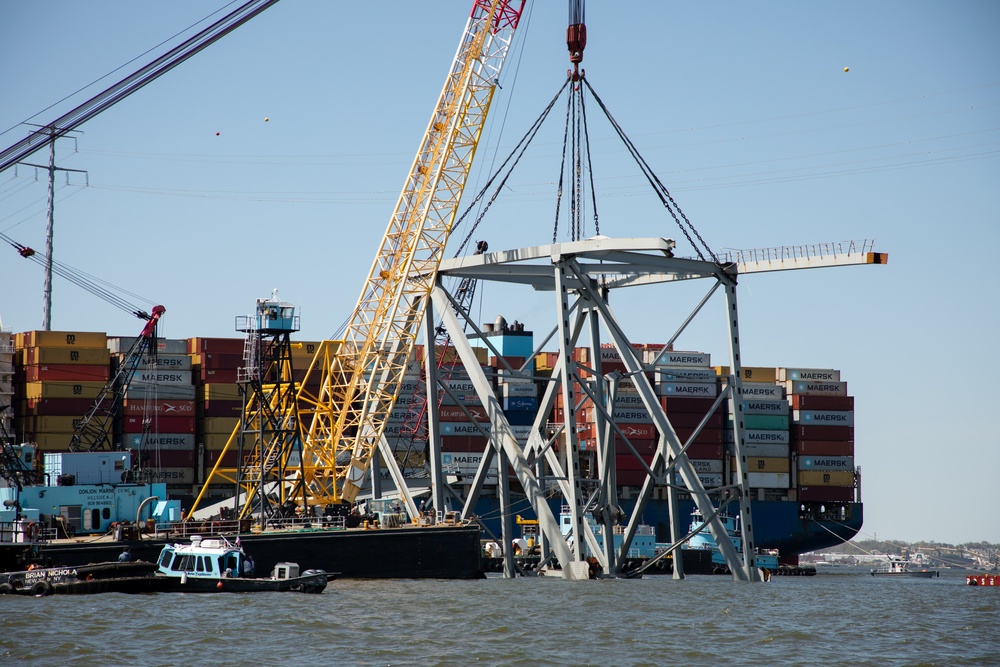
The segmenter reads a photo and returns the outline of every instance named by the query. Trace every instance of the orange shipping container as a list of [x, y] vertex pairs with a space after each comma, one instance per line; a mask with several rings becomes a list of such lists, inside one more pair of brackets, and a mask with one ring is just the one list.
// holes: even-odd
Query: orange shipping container
[[240, 418], [226, 417], [211, 417], [200, 420], [199, 429], [201, 433], [208, 434], [231, 434], [240, 422]]
[[82, 416], [93, 406], [94, 400], [85, 398], [34, 398], [25, 400], [24, 405], [25, 415], [61, 415]]
[[204, 445], [206, 451], [219, 451], [223, 449], [231, 437], [231, 434], [226, 434], [216, 433], [214, 434], [206, 434], [198, 438], [198, 442]]
[[84, 348], [107, 348], [107, 334], [103, 332], [86, 332], [52, 331], [36, 330], [20, 334], [22, 347], [59, 347], [57, 346]]
[[106, 348], [85, 348], [60, 346], [58, 347], [27, 347], [22, 350], [24, 364], [29, 365], [50, 364], [73, 365], [99, 365], [110, 366], [110, 351]]
[[198, 386], [197, 391], [198, 399], [205, 401], [214, 399], [231, 400], [242, 400], [239, 387], [236, 383], [218, 382], [209, 382]]
[[[747, 461], [746, 472], [790, 472], [790, 460], [787, 458], [763, 457], [746, 457]], [[731, 459], [732, 470], [736, 470], [736, 460], [735, 457]]]
[[855, 480], [854, 472], [850, 471], [817, 471], [798, 471], [798, 486], [807, 487], [833, 486], [840, 487], [853, 487]]

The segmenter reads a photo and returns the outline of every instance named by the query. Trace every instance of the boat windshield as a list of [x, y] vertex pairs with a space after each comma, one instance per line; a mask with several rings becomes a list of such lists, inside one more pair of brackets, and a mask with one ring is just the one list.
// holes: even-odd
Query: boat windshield
[[160, 564], [161, 569], [165, 569], [177, 572], [188, 572], [210, 574], [216, 573], [220, 570], [215, 569], [215, 563], [210, 555], [194, 554], [177, 554], [165, 551], [161, 557]]

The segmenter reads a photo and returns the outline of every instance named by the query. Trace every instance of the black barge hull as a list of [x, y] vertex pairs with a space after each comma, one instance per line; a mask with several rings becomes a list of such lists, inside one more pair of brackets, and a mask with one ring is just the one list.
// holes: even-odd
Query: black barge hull
[[[258, 573], [269, 573], [278, 562], [296, 562], [304, 569], [321, 569], [338, 578], [403, 578], [476, 579], [484, 577], [478, 525], [452, 527], [409, 527], [390, 529], [307, 530], [240, 535], [242, 546], [254, 559]], [[23, 570], [32, 562], [47, 567], [77, 567], [89, 564], [115, 560], [125, 547], [130, 547], [134, 558], [155, 563], [164, 544], [190, 539], [182, 535], [123, 541], [58, 541], [34, 547], [24, 544], [0, 544], [0, 571], [6, 572]]]

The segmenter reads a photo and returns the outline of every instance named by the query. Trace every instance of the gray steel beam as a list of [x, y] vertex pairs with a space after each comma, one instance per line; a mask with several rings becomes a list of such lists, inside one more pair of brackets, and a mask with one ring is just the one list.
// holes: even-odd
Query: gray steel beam
[[435, 286], [431, 295], [438, 309], [442, 314], [442, 320], [452, 335], [453, 343], [483, 404], [491, 423], [491, 442], [495, 447], [503, 449], [524, 491], [538, 518], [540, 531], [545, 533], [562, 567], [563, 577], [568, 579], [579, 578], [581, 571], [566, 542], [561, 536], [559, 524], [547, 504], [544, 492], [527, 463], [504, 415], [500, 405], [487, 380], [454, 312], [448, 306], [448, 297], [440, 286]]
[[[681, 443], [646, 376], [641, 372], [643, 365], [636, 357], [632, 345], [612, 314], [606, 301], [587, 286], [588, 291], [629, 373], [634, 375], [633, 381], [648, 411], [661, 434], [660, 445], [653, 459], [653, 471], [659, 475], [668, 456], [672, 456], [677, 470], [703, 516], [710, 516], [714, 506], [692, 465], [683, 451]], [[722, 523], [717, 518], [709, 522], [709, 528], [735, 578], [743, 579], [747, 577], [738, 553]], [[638, 512], [634, 512], [628, 525], [632, 536], [639, 519]], [[571, 270], [575, 269], [575, 260], [569, 259], [564, 262]]]

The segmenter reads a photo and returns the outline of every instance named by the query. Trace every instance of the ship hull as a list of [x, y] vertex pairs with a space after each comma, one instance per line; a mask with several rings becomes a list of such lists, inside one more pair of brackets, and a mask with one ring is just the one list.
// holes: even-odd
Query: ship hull
[[[842, 503], [843, 513], [836, 520], [803, 513], [801, 503], [786, 501], [751, 501], [751, 513], [753, 517], [754, 547], [760, 549], [774, 549], [779, 551], [782, 562], [793, 562], [798, 555], [843, 543], [853, 538], [861, 529], [863, 522], [863, 503]], [[657, 542], [670, 542], [670, 521], [668, 503], [664, 500], [650, 500], [643, 511], [642, 524], [654, 526]], [[475, 510], [478, 517], [500, 517], [499, 502], [495, 497], [481, 498]], [[695, 506], [693, 500], [680, 500], [679, 515], [688, 521]], [[489, 532], [499, 537], [501, 529], [499, 519], [484, 522]], [[620, 500], [621, 507], [629, 516], [634, 511], [635, 500]], [[549, 502], [555, 516], [559, 516], [561, 499]], [[535, 518], [530, 508], [520, 509], [516, 512], [526, 518]], [[681, 534], [687, 533], [687, 523], [682, 525]]]

